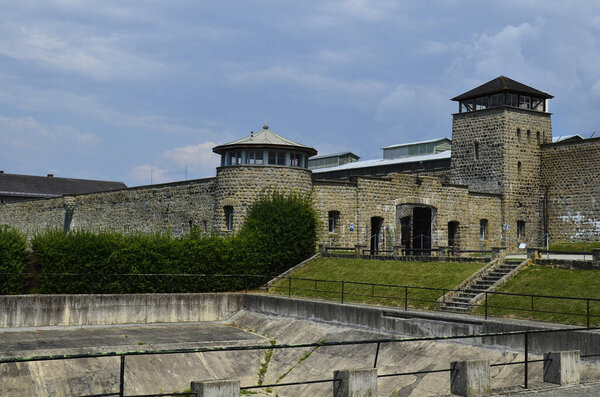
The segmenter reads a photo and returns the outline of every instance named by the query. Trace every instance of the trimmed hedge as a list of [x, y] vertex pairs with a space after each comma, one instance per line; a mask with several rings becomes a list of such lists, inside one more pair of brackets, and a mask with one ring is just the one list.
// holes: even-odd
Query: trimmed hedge
[[[36, 235], [30, 242], [37, 270], [37, 278], [30, 280], [30, 292], [47, 293], [132, 293], [203, 292], [237, 290], [262, 284], [271, 276], [280, 273], [314, 254], [318, 227], [318, 217], [307, 197], [274, 193], [269, 196], [264, 195], [250, 208], [246, 222], [238, 234], [231, 237], [210, 236], [195, 230], [184, 236], [176, 238], [164, 233], [127, 235], [117, 232], [101, 232], [73, 231], [66, 234], [58, 230], [45, 231]], [[20, 273], [24, 270], [25, 257], [10, 253], [14, 263], [21, 263]], [[264, 277], [224, 277], [220, 275], [239, 275], [245, 274]], [[205, 276], [186, 276], [190, 274], [201, 274]]]
[[21, 294], [26, 292], [26, 278], [19, 275], [26, 272], [27, 262], [27, 246], [25, 236], [15, 229], [9, 226], [0, 225], [0, 294]]

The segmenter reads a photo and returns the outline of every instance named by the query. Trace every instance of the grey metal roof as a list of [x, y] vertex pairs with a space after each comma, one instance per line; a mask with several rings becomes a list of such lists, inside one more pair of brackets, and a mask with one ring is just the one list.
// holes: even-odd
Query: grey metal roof
[[521, 83], [504, 76], [500, 76], [492, 80], [451, 99], [454, 101], [459, 101], [484, 96], [486, 96], [507, 91], [522, 93], [546, 99], [553, 98], [553, 96], [547, 93]]
[[261, 132], [253, 133], [246, 137], [214, 147], [212, 151], [220, 155], [223, 150], [232, 148], [243, 147], [269, 147], [285, 149], [289, 149], [293, 148], [300, 151], [308, 153], [310, 155], [315, 155], [318, 153], [314, 148], [304, 145], [298, 143], [283, 137], [270, 130], [266, 124]]
[[449, 159], [452, 151], [448, 150], [440, 153], [405, 157], [396, 159], [380, 159], [359, 161], [333, 167], [321, 168], [312, 170], [313, 173], [320, 173], [344, 170], [382, 166], [395, 164], [408, 163], [415, 163], [438, 160], [445, 159]]
[[583, 140], [583, 136], [582, 138], [581, 135], [577, 134], [572, 134], [574, 135], [568, 135], [560, 136], [556, 137], [556, 136], [552, 138], [552, 142], [555, 143], [567, 141], [572, 140]]
[[352, 152], [339, 152], [341, 153], [326, 154], [314, 156], [310, 157], [309, 160], [322, 159], [322, 158], [339, 157], [347, 155], [351, 155], [357, 158], [359, 158], [361, 157], [357, 155]]
[[106, 181], [42, 176], [12, 174], [0, 173], [0, 195], [8, 196], [29, 197], [59, 197], [66, 194], [80, 194], [124, 189], [128, 187], [122, 182]]
[[380, 148], [383, 149], [389, 149], [416, 145], [430, 143], [434, 143], [443, 141], [447, 140], [447, 141], [451, 142], [451, 139], [446, 137], [443, 137], [439, 138], [428, 140], [399, 144], [392, 145]]

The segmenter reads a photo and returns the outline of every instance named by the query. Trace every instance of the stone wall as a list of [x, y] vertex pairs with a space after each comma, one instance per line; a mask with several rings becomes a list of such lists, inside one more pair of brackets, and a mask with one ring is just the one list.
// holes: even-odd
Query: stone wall
[[128, 232], [139, 231], [144, 232], [169, 231], [176, 236], [188, 232], [193, 225], [199, 227], [204, 231], [209, 231], [213, 228], [214, 206], [214, 178], [158, 185], [153, 185], [108, 192], [94, 193], [60, 198], [0, 205], [0, 224], [8, 224], [16, 227], [30, 236], [38, 230], [64, 228], [66, 215], [70, 213], [70, 218], [66, 222], [70, 229], [82, 229], [94, 231], [113, 230]]
[[[358, 243], [357, 237], [359, 233], [355, 232], [359, 227], [357, 220], [357, 183], [353, 182], [331, 181], [326, 181], [314, 180], [313, 198], [314, 206], [320, 216], [322, 224], [320, 239], [323, 243], [331, 246], [346, 247], [352, 247]], [[339, 221], [335, 227], [334, 232], [329, 232], [329, 211], [339, 211]], [[350, 231], [350, 224], [352, 224], [354, 231]]]
[[215, 196], [215, 207], [214, 218], [216, 231], [223, 234], [228, 233], [224, 210], [224, 206], [232, 206], [234, 211], [233, 224], [233, 231], [239, 230], [244, 222], [248, 210], [251, 205], [261, 193], [269, 193], [275, 190], [284, 193], [296, 193], [310, 195], [312, 188], [311, 170], [301, 168], [279, 166], [239, 165], [241, 166], [227, 166], [217, 168], [217, 172]]
[[[322, 242], [328, 245], [349, 247], [358, 244], [370, 249], [371, 219], [375, 217], [383, 218], [383, 226], [380, 235], [379, 249], [392, 249], [401, 242], [400, 217], [406, 215], [411, 216], [414, 206], [432, 208], [432, 229], [433, 247], [448, 245], [448, 222], [453, 221], [459, 222], [460, 245], [456, 248], [467, 249], [488, 249], [501, 244], [501, 228], [502, 224], [500, 210], [501, 200], [499, 195], [469, 192], [467, 187], [443, 184], [440, 179], [418, 175], [393, 174], [385, 178], [366, 177], [357, 179], [356, 183], [329, 181], [315, 181], [314, 190], [314, 200], [324, 222]], [[340, 229], [333, 233], [328, 233], [328, 211], [340, 211]], [[488, 227], [486, 239], [480, 242], [480, 219], [488, 219]], [[354, 230], [350, 231], [350, 222]]]
[[[510, 226], [505, 236], [510, 246], [514, 248], [518, 242], [533, 243], [543, 235], [543, 226], [541, 220], [540, 195], [541, 145], [550, 143], [552, 139], [551, 114], [506, 106], [456, 114], [453, 118], [453, 137], [451, 182], [468, 185], [471, 190], [483, 192], [503, 194], [502, 207], [497, 209], [502, 212], [502, 223]], [[525, 233], [517, 240], [517, 221], [525, 222]]]
[[548, 227], [551, 241], [583, 240], [586, 236], [590, 240], [600, 241], [600, 137], [581, 141], [559, 143], [542, 146], [542, 171], [541, 175], [542, 193], [546, 195]]

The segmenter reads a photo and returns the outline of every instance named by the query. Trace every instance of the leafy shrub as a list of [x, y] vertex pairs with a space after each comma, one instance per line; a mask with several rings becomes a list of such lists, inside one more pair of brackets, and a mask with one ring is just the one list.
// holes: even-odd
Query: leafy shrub
[[124, 235], [118, 232], [101, 232], [73, 231], [66, 234], [59, 230], [50, 230], [36, 235], [30, 242], [38, 270], [39, 293], [143, 293], [227, 291], [260, 285], [268, 280], [250, 277], [246, 279], [235, 275], [249, 275], [270, 276], [281, 272], [314, 254], [318, 227], [318, 218], [308, 198], [295, 195], [286, 196], [279, 193], [274, 193], [270, 196], [263, 195], [250, 209], [247, 220], [239, 233], [231, 237], [208, 236], [194, 229], [186, 236], [176, 238], [166, 233]]
[[26, 272], [26, 261], [27, 257], [26, 242], [26, 237], [13, 227], [0, 225], [0, 294], [20, 294], [25, 292], [26, 288], [26, 280], [21, 274]]
[[271, 196], [263, 195], [249, 208], [247, 219], [238, 236], [242, 241], [248, 260], [254, 264], [253, 270], [266, 274], [277, 274], [282, 272], [313, 255], [315, 251], [319, 227], [319, 219], [309, 197], [292, 194], [287, 196], [275, 191]]

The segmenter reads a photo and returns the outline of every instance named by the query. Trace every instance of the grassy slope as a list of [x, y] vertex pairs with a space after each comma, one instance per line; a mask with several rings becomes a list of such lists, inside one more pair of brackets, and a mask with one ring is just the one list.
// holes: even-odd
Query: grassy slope
[[592, 252], [592, 249], [600, 249], [600, 242], [589, 242], [585, 243], [582, 241], [580, 242], [557, 242], [550, 244], [550, 250], [564, 251], [575, 252], [583, 252], [585, 247], [585, 252]]
[[[600, 270], [574, 270], [556, 269], [532, 265], [519, 273], [498, 291], [502, 292], [552, 296], [600, 298]], [[497, 295], [489, 297], [488, 304], [492, 306], [499, 306], [524, 309], [520, 311], [506, 309], [488, 308], [488, 314], [511, 317], [528, 318], [547, 321], [576, 324], [586, 324], [586, 318], [587, 302], [563, 299], [535, 298], [533, 303], [535, 310], [542, 310], [567, 313], [580, 313], [578, 315], [543, 313], [531, 313], [531, 297], [505, 296]], [[600, 302], [590, 302], [590, 314], [600, 316]], [[591, 324], [600, 325], [600, 317], [591, 319]], [[481, 307], [476, 312], [484, 312]]]
[[[322, 298], [339, 301], [341, 297], [341, 283], [335, 281], [352, 281], [366, 283], [451, 289], [482, 267], [482, 263], [417, 262], [384, 261], [330, 258], [324, 258], [311, 263], [294, 273], [291, 277], [324, 280], [328, 280], [332, 282], [317, 282], [315, 292], [315, 281], [292, 280], [292, 295]], [[392, 287], [374, 287], [367, 285], [344, 284], [344, 300], [349, 301], [396, 306], [404, 306], [405, 289]], [[408, 289], [408, 303], [410, 307], [427, 308], [434, 308], [436, 299], [442, 295], [442, 290], [428, 290]], [[287, 294], [289, 285], [286, 279], [273, 288], [273, 292], [281, 294]]]

